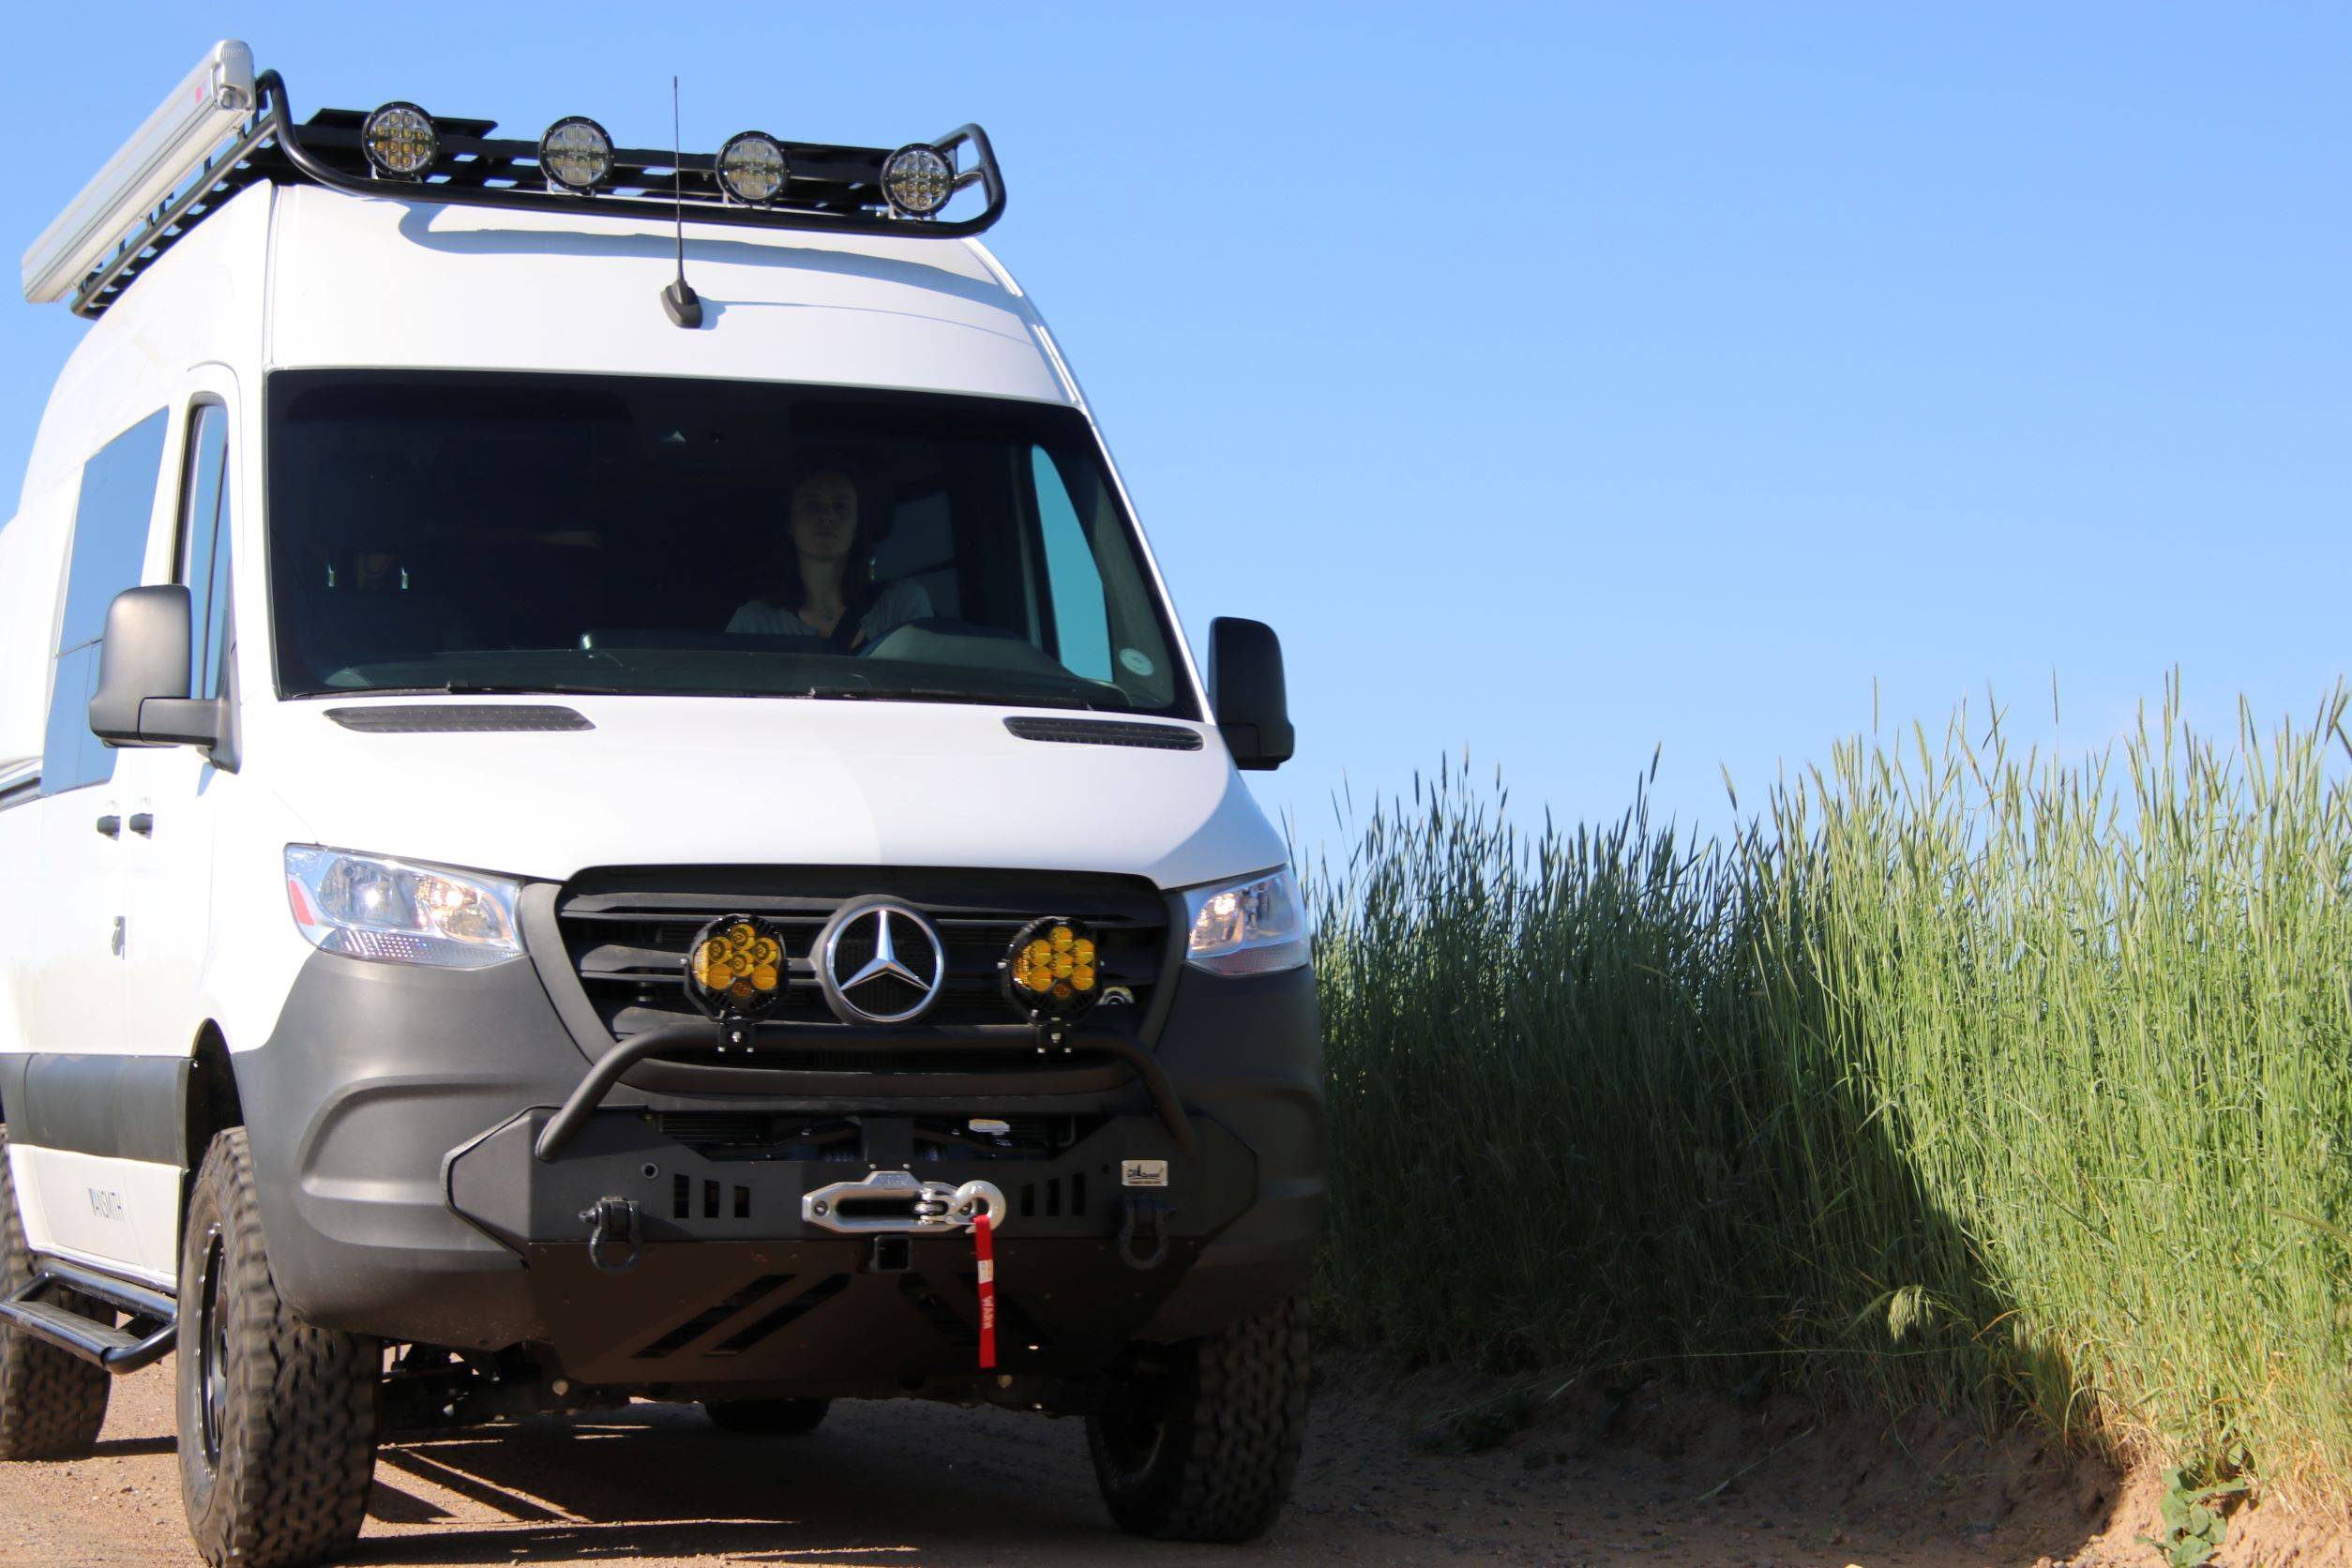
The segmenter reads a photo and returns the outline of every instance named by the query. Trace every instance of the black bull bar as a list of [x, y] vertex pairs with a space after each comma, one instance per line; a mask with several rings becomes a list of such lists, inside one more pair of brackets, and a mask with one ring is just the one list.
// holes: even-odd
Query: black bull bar
[[[1043, 1048], [1036, 1031], [1024, 1025], [939, 1027], [909, 1030], [888, 1036], [794, 1024], [761, 1024], [748, 1030], [746, 1067], [759, 1068], [755, 1050], [761, 1046], [796, 1051], [869, 1054], [896, 1048], [930, 1054], [969, 1054], [975, 1057], [1035, 1055], [1042, 1048], [1075, 1055], [1093, 1054], [1110, 1057], [1130, 1067], [1144, 1085], [1180, 1153], [1189, 1158], [1199, 1152], [1194, 1131], [1169, 1078], [1151, 1052], [1127, 1036], [1102, 1031], [1075, 1033], [1054, 1047]], [[596, 1061], [539, 1133], [533, 1151], [539, 1162], [551, 1163], [564, 1152], [627, 1072], [652, 1057], [713, 1040], [715, 1024], [682, 1022], [659, 1026], [624, 1038]]]

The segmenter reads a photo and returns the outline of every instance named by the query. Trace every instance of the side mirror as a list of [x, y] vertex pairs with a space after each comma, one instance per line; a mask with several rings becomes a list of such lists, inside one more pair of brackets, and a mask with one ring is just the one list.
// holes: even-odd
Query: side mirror
[[98, 737], [112, 745], [160, 744], [216, 745], [220, 737], [220, 704], [213, 700], [190, 700], [190, 595], [183, 584], [133, 587], [114, 596], [107, 611], [97, 692], [88, 704], [88, 726]]
[[1218, 617], [1211, 625], [1209, 681], [1216, 722], [1238, 768], [1252, 771], [1273, 771], [1293, 756], [1295, 734], [1288, 715], [1286, 683], [1280, 644], [1272, 627], [1254, 620]]

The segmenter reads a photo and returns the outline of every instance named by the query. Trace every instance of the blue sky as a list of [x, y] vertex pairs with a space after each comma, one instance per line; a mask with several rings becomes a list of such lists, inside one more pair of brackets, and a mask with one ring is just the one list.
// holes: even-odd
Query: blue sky
[[[2194, 718], [2226, 724], [2241, 691], [2265, 714], [2307, 713], [2347, 668], [2346, 523], [2352, 517], [2352, 124], [2344, 112], [2352, 11], [2342, 8], [1819, 8], [726, 7], [377, 6], [110, 6], [98, 46], [71, 9], [35, 8], [11, 32], [23, 60], [0, 105], [10, 245], [21, 249], [217, 36], [244, 36], [309, 110], [404, 98], [531, 134], [563, 113], [592, 113], [627, 142], [666, 138], [669, 73], [684, 76], [686, 139], [706, 148], [746, 125], [796, 137], [890, 144], [981, 119], [1005, 163], [1012, 204], [990, 242], [1045, 308], [1099, 412], [1197, 643], [1214, 613], [1259, 616], [1284, 634], [1302, 754], [1258, 789], [1318, 838], [1343, 776], [1361, 801], [1461, 750], [1566, 818], [1614, 816], [1660, 746], [1659, 802], [1687, 821], [1721, 822], [1723, 769], [1750, 792], [1872, 721], [1931, 720], [1992, 688], [2034, 734], [2070, 747], [2101, 743], [2179, 665]], [[19, 477], [49, 382], [82, 328], [60, 307], [0, 309], [0, 486]]]

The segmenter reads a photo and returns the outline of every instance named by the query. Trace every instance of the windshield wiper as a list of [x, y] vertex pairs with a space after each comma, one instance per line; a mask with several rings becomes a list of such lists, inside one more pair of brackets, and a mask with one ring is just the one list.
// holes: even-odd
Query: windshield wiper
[[1097, 706], [1078, 697], [1056, 694], [982, 694], [953, 688], [895, 686], [886, 688], [817, 685], [791, 694], [819, 700], [898, 700], [948, 702], [974, 705], [1093, 710]]
[[942, 701], [973, 705], [1111, 711], [1079, 698], [1063, 694], [979, 694], [957, 688], [913, 687], [879, 688], [832, 685], [780, 689], [706, 687], [630, 687], [554, 683], [514, 683], [450, 682], [437, 685], [320, 688], [295, 694], [300, 696], [346, 698], [477, 695], [546, 696], [584, 695], [626, 695], [666, 697]]
[[347, 697], [448, 695], [660, 695], [643, 688], [550, 683], [496, 683], [451, 682], [426, 686], [346, 687], [317, 690], [303, 695]]

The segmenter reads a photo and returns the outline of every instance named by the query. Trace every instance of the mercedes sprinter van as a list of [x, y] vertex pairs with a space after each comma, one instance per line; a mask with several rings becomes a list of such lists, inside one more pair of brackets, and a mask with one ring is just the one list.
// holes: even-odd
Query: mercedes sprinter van
[[1300, 1447], [1309, 1371], [1302, 1295], [1323, 1206], [1322, 1082], [1305, 920], [1284, 849], [1240, 778], [1291, 753], [1277, 641], [1257, 622], [1214, 622], [1203, 680], [1080, 389], [1033, 303], [975, 237], [1003, 209], [1003, 178], [979, 128], [892, 151], [737, 135], [715, 153], [624, 148], [584, 116], [522, 141], [405, 102], [297, 118], [281, 80], [219, 44], [25, 255], [25, 294], [91, 321], [51, 396], [0, 564], [0, 1459], [87, 1455], [115, 1376], [173, 1355], [185, 1509], [204, 1557], [260, 1568], [336, 1555], [358, 1533], [379, 1438], [651, 1399], [700, 1403], [726, 1432], [807, 1432], [836, 1398], [916, 1397], [1079, 1415], [1111, 1515], [1149, 1536], [1236, 1540], [1265, 1529], [1287, 1495]]

